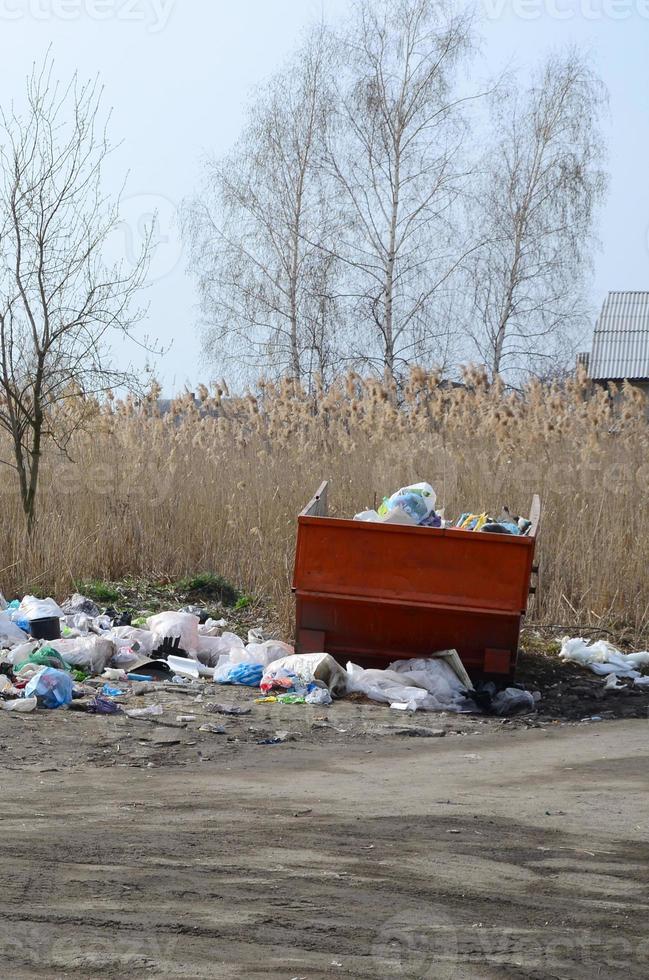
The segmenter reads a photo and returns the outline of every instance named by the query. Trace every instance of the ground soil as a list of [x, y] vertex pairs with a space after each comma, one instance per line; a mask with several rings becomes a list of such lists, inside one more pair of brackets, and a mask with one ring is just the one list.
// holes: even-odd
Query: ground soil
[[[0, 711], [0, 742], [3, 764], [0, 810], [4, 856], [0, 869], [2, 977], [298, 978], [539, 978], [648, 977], [649, 941], [645, 937], [649, 856], [647, 695], [603, 693], [602, 680], [559, 663], [554, 656], [529, 653], [521, 658], [519, 680], [542, 694], [538, 713], [512, 720], [435, 714], [404, 715], [354, 698], [326, 707], [254, 703], [254, 692], [204, 685], [185, 693], [158, 687], [149, 695], [128, 697], [125, 708], [162, 704], [162, 717], [135, 721], [124, 715], [102, 717], [64, 710], [20, 716]], [[244, 716], [224, 715], [212, 706], [226, 701], [251, 710]], [[206, 724], [224, 728], [222, 733], [198, 730]]]

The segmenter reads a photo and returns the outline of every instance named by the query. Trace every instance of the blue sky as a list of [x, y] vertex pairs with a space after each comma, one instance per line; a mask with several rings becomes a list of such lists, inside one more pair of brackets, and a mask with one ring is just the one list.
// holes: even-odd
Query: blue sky
[[[201, 155], [226, 151], [237, 137], [251, 89], [271, 73], [290, 51], [305, 25], [324, 11], [330, 18], [344, 13], [348, 0], [245, 0], [238, 4], [216, 0], [0, 0], [0, 90], [5, 100], [22, 92], [24, 78], [33, 60], [41, 58], [51, 43], [58, 77], [65, 78], [77, 68], [83, 77], [99, 72], [105, 87], [105, 105], [112, 107], [111, 135], [122, 142], [106, 177], [116, 189], [125, 171], [129, 171], [124, 204], [124, 222], [115, 237], [114, 248], [133, 255], [149, 213], [159, 212], [161, 240], [154, 257], [148, 294], [149, 316], [141, 331], [157, 338], [168, 351], [154, 364], [167, 392], [208, 379], [211, 372], [201, 356], [196, 295], [175, 218], [177, 206], [199, 181]], [[572, 43], [588, 50], [610, 93], [610, 113], [604, 125], [612, 183], [598, 229], [602, 247], [595, 255], [590, 299], [595, 310], [609, 289], [649, 289], [649, 211], [646, 186], [649, 149], [649, 0], [478, 0], [477, 9], [483, 73], [488, 74], [508, 65], [525, 70], [552, 48]], [[117, 359], [143, 365], [145, 354], [135, 348], [114, 351]]]

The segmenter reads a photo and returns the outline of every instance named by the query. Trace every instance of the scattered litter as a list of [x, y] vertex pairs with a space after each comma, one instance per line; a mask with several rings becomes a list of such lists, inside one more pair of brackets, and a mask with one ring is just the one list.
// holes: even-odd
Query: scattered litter
[[122, 713], [122, 708], [114, 701], [101, 695], [98, 695], [84, 706], [87, 713], [92, 714], [110, 715]]
[[251, 709], [232, 704], [206, 703], [205, 707], [208, 712], [217, 713], [229, 716], [243, 716], [251, 713]]
[[256, 741], [258, 745], [275, 745], [284, 743], [290, 740], [292, 737], [289, 732], [276, 732], [275, 736]]
[[163, 714], [163, 710], [162, 706], [158, 704], [150, 705], [144, 708], [126, 710], [127, 717], [135, 719], [160, 716]]
[[104, 684], [102, 688], [101, 693], [104, 697], [109, 698], [122, 697], [125, 692], [118, 688], [111, 687], [109, 684]]
[[215, 734], [226, 734], [226, 728], [223, 726], [211, 723], [206, 723], [202, 725], [197, 729], [201, 732]]
[[576, 663], [588, 668], [594, 673], [607, 678], [613, 675], [619, 678], [630, 678], [636, 682], [640, 681], [640, 687], [649, 682], [643, 678], [640, 668], [649, 667], [649, 652], [645, 651], [636, 653], [624, 654], [606, 640], [599, 640], [590, 644], [582, 638], [567, 638], [563, 640], [559, 657], [565, 661]]
[[442, 729], [435, 729], [426, 727], [404, 726], [398, 726], [384, 725], [381, 730], [387, 734], [400, 736], [404, 736], [416, 738], [442, 738], [446, 736], [446, 731]]
[[26, 697], [10, 701], [0, 701], [0, 708], [7, 711], [11, 711], [17, 713], [29, 713], [37, 709], [38, 701], [36, 697]]

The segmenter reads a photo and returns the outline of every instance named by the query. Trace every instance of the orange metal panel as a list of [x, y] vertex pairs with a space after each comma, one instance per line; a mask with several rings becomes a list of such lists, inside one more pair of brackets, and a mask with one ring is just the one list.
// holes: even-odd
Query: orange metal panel
[[[323, 649], [342, 660], [348, 656], [363, 664], [383, 665], [393, 659], [430, 655], [440, 649], [456, 648], [471, 673], [514, 674], [521, 620], [526, 610], [536, 539], [529, 537], [365, 523], [318, 516], [299, 517], [294, 584], [297, 595], [297, 650], [313, 649], [322, 639]], [[540, 505], [535, 497], [535, 530], [540, 516]]]

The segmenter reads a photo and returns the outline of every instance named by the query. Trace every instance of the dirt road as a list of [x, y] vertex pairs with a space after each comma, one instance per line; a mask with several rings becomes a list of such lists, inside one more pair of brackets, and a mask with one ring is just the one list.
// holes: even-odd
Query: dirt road
[[[649, 727], [645, 720], [616, 722], [542, 729], [509, 728], [452, 738], [357, 738], [272, 745], [236, 744], [207, 761], [145, 768], [76, 760], [71, 745], [69, 765], [25, 760], [3, 771], [0, 810], [3, 831], [1, 976], [34, 977], [303, 978], [584, 978], [649, 976], [648, 908], [649, 825], [647, 790]], [[10, 761], [21, 727], [2, 728], [4, 762]]]

